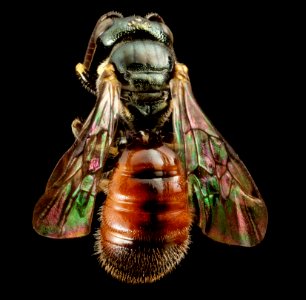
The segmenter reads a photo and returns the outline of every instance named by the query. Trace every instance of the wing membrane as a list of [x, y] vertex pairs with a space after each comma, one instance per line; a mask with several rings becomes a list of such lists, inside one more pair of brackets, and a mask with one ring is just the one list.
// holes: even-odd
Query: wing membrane
[[33, 218], [33, 228], [41, 235], [53, 238], [72, 238], [87, 235], [90, 231], [95, 199], [97, 192], [97, 187], [104, 164], [108, 155], [108, 151], [113, 139], [115, 133], [118, 115], [120, 94], [120, 85], [113, 73], [113, 69], [111, 65], [107, 65], [98, 82], [98, 95], [96, 104], [92, 111], [89, 115], [73, 145], [62, 157], [57, 164], [48, 181], [45, 192], [38, 201], [34, 209]]
[[173, 124], [178, 146], [178, 154], [186, 168], [190, 190], [191, 204], [197, 208], [198, 214], [198, 223], [204, 234], [217, 241], [234, 245], [253, 246], [260, 242], [264, 237], [266, 231], [268, 218], [266, 206], [251, 176], [243, 163], [234, 151], [215, 128], [201, 110], [194, 97], [188, 75], [187, 67], [177, 63], [175, 77], [169, 82], [173, 101]]

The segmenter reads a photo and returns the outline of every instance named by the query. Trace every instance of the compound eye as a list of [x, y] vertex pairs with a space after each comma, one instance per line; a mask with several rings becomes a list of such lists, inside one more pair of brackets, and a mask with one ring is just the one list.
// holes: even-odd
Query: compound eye
[[109, 12], [104, 15], [104, 19], [109, 18], [123, 18], [123, 15], [121, 13], [114, 11], [110, 11], [112, 12]]
[[123, 16], [121, 13], [114, 11], [110, 11], [112, 12], [109, 12], [100, 17], [100, 18], [97, 23], [95, 30], [95, 40], [102, 34], [112, 26], [114, 22], [114, 19], [123, 18]]
[[[103, 32], [105, 31], [113, 25], [113, 20], [119, 18], [123, 18], [123, 15], [120, 13], [115, 11], [111, 11], [103, 15], [99, 20], [97, 26], [101, 29], [98, 31]], [[104, 25], [101, 25], [102, 24]]]
[[150, 13], [146, 15], [145, 18], [151, 21], [157, 21], [155, 22], [165, 23], [162, 17], [160, 16], [156, 13]]

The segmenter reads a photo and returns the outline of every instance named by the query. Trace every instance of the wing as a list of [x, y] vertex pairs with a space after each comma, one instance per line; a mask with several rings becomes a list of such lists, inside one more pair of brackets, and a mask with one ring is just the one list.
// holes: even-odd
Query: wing
[[85, 122], [79, 134], [71, 148], [64, 154], [57, 164], [49, 179], [44, 193], [38, 201], [34, 209], [33, 218], [33, 228], [41, 235], [52, 238], [72, 238], [87, 235], [90, 231], [95, 199], [97, 192], [97, 187], [104, 164], [108, 155], [108, 151], [113, 139], [115, 133], [120, 102], [120, 85], [114, 74], [112, 65], [106, 65], [97, 83], [97, 101], [95, 106]]
[[177, 63], [174, 78], [169, 82], [173, 101], [173, 124], [178, 146], [178, 154], [184, 165], [187, 172], [191, 203], [198, 213], [198, 223], [204, 234], [217, 241], [234, 245], [247, 246], [254, 246], [264, 238], [266, 232], [268, 217], [266, 206], [254, 182], [245, 166], [234, 151], [213, 126], [201, 110], [194, 97], [188, 75], [187, 66]]

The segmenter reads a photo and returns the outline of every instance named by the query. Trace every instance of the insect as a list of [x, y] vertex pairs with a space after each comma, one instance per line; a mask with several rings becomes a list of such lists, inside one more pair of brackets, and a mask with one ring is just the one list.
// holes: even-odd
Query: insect
[[33, 227], [38, 234], [46, 237], [60, 239], [81, 237], [90, 234], [96, 196], [100, 193], [105, 193], [105, 199], [99, 213], [101, 226], [96, 233], [95, 251], [104, 269], [116, 279], [133, 284], [149, 283], [158, 280], [176, 268], [188, 251], [192, 225], [197, 224], [205, 235], [218, 242], [234, 245], [250, 247], [262, 242], [266, 232], [268, 219], [267, 208], [250, 174], [241, 160], [201, 110], [193, 94], [186, 66], [177, 61], [173, 46], [173, 34], [160, 15], [153, 13], [144, 16], [124, 16], [117, 12], [108, 12], [99, 19], [90, 38], [83, 63], [76, 64], [76, 72], [85, 88], [96, 96], [95, 105], [85, 121], [75, 119], [72, 124], [72, 130], [75, 137], [74, 143], [60, 159], [48, 180], [45, 191], [35, 206], [33, 216]]

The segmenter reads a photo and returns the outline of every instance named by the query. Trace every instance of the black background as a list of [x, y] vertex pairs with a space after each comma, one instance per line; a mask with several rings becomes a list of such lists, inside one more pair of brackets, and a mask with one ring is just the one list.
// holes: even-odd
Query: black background
[[[49, 2], [29, 3], [17, 6], [10, 12], [13, 34], [9, 34], [8, 45], [17, 45], [9, 49], [14, 58], [3, 62], [13, 64], [7, 77], [15, 84], [10, 90], [13, 107], [9, 116], [18, 127], [12, 136], [17, 145], [12, 146], [17, 153], [11, 161], [18, 166], [9, 168], [13, 173], [9, 180], [15, 184], [11, 191], [13, 218], [8, 215], [11, 225], [18, 225], [9, 234], [14, 241], [4, 247], [14, 256], [10, 260], [10, 277], [17, 287], [12, 292], [19, 291], [30, 296], [34, 299], [52, 295], [66, 297], [106, 298], [109, 290], [115, 295], [123, 290], [126, 296], [135, 296], [139, 293], [168, 290], [179, 293], [184, 291], [197, 297], [226, 296], [230, 297], [263, 295], [267, 290], [281, 292], [287, 290], [290, 277], [288, 251], [291, 247], [291, 235], [287, 232], [285, 200], [282, 190], [287, 184], [285, 171], [279, 168], [280, 163], [285, 164], [286, 159], [279, 154], [280, 147], [285, 147], [281, 136], [286, 134], [284, 112], [279, 101], [281, 93], [278, 79], [281, 72], [279, 42], [286, 20], [278, 15], [278, 7], [270, 5], [242, 4], [236, 5], [212, 4], [188, 1], [179, 3], [134, 1], [87, 1], [72, 4]], [[126, 16], [133, 14], [144, 15], [149, 12], [156, 12], [160, 14], [173, 32], [175, 48], [178, 60], [188, 66], [194, 93], [204, 112], [240, 156], [252, 175], [267, 205], [269, 213], [269, 223], [266, 237], [262, 243], [252, 248], [229, 247], [212, 241], [203, 236], [197, 228], [193, 230], [191, 247], [187, 256], [173, 273], [154, 284], [138, 286], [129, 286], [112, 279], [100, 267], [93, 250], [94, 239], [93, 235], [75, 240], [52, 240], [38, 236], [32, 228], [31, 222], [33, 207], [43, 192], [47, 181], [56, 163], [73, 142], [70, 124], [75, 117], [86, 117], [95, 102], [95, 98], [84, 90], [75, 75], [75, 65], [83, 60], [88, 41], [96, 22], [101, 15], [112, 10], [121, 12]]]

